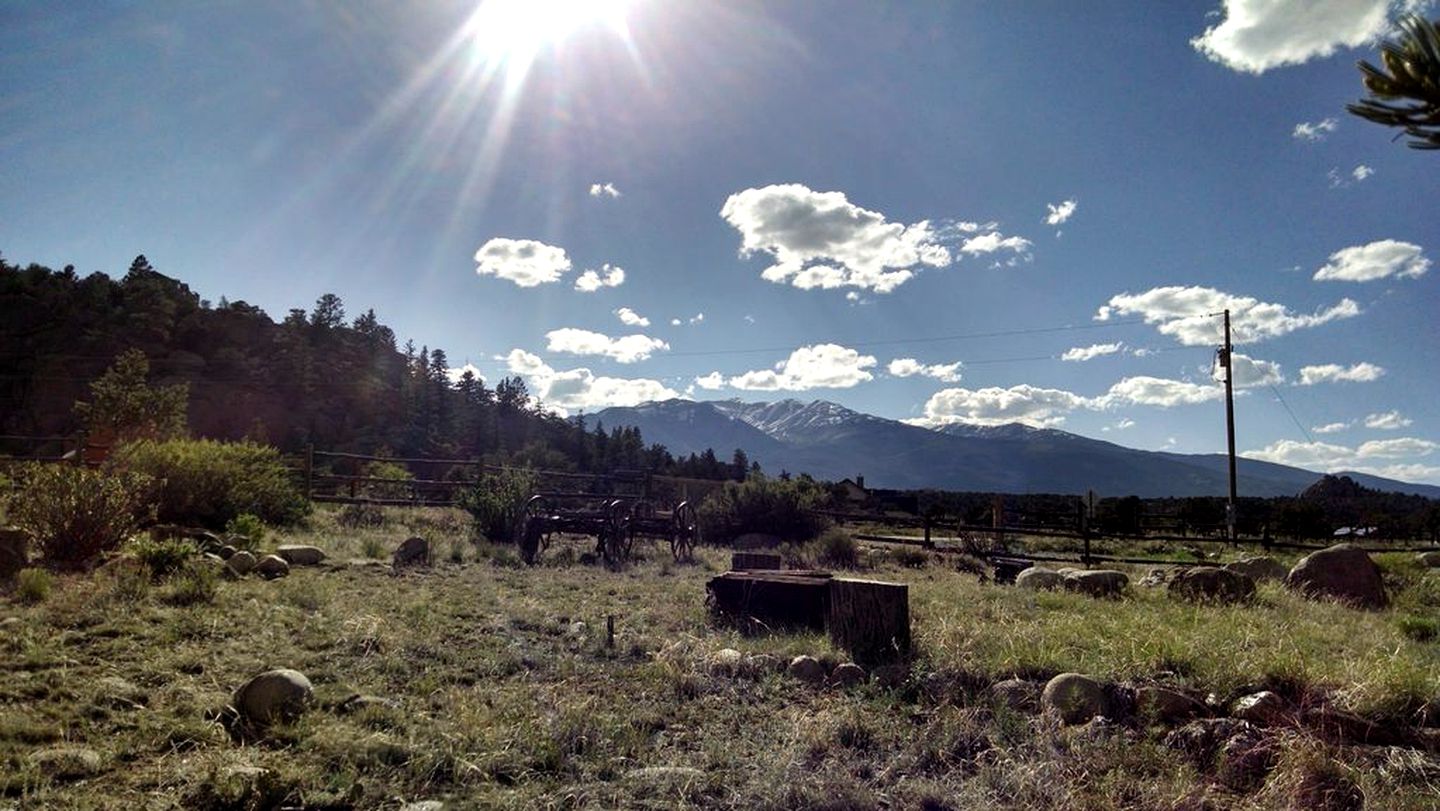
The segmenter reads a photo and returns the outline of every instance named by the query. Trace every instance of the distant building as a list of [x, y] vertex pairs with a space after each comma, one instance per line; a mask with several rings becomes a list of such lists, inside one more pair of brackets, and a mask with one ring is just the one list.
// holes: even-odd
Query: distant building
[[864, 488], [864, 476], [857, 476], [854, 480], [847, 478], [837, 483], [838, 494], [840, 502], [848, 506], [863, 506], [868, 504], [871, 499], [870, 493]]
[[1334, 531], [1333, 536], [1338, 538], [1345, 537], [1363, 538], [1371, 535], [1377, 532], [1379, 528], [1372, 526], [1366, 527], [1342, 527]]

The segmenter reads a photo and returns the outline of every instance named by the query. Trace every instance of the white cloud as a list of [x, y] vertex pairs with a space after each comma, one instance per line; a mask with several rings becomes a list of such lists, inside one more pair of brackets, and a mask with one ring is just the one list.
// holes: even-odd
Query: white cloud
[[1362, 443], [1357, 449], [1357, 455], [1366, 458], [1400, 458], [1425, 456], [1440, 448], [1440, 444], [1427, 440], [1411, 437], [1402, 437], [1393, 439], [1373, 440]]
[[626, 276], [625, 271], [620, 267], [611, 265], [607, 263], [598, 271], [593, 269], [587, 269], [575, 281], [574, 289], [584, 292], [593, 292], [603, 287], [618, 287], [624, 283]]
[[[741, 256], [762, 252], [770, 255], [775, 263], [760, 274], [765, 280], [807, 289], [850, 287], [886, 294], [909, 280], [920, 266], [946, 267], [955, 259], [945, 243], [947, 238], [923, 220], [910, 225], [888, 221], [884, 215], [850, 203], [843, 192], [818, 192], [798, 183], [746, 189], [729, 197], [720, 211], [722, 218], [742, 234]], [[1024, 251], [1030, 243], [1019, 236], [1006, 238], [997, 233], [983, 235], [965, 243], [961, 250], [972, 254], [1003, 249]], [[960, 223], [944, 230], [971, 233], [987, 228], [976, 223]]]
[[1095, 320], [1105, 321], [1116, 315], [1139, 315], [1148, 323], [1156, 325], [1158, 330], [1185, 345], [1198, 346], [1221, 343], [1223, 336], [1222, 320], [1214, 314], [1227, 309], [1231, 311], [1233, 340], [1237, 343], [1250, 343], [1287, 334], [1296, 330], [1318, 326], [1334, 320], [1353, 317], [1360, 313], [1359, 305], [1347, 297], [1333, 306], [1310, 315], [1294, 313], [1284, 306], [1201, 286], [1167, 286], [1155, 288], [1140, 294], [1123, 293], [1113, 297], [1096, 312]]
[[1349, 422], [1334, 422], [1312, 427], [1311, 432], [1319, 434], [1330, 434], [1342, 432], [1350, 427]]
[[706, 375], [694, 378], [694, 384], [700, 388], [706, 390], [717, 390], [723, 388], [726, 382], [724, 377], [719, 371], [714, 371]]
[[614, 311], [614, 313], [622, 323], [628, 326], [647, 327], [651, 324], [649, 319], [640, 315], [633, 310], [627, 307], [622, 307]]
[[1362, 422], [1366, 428], [1378, 430], [1398, 430], [1413, 425], [1413, 420], [1404, 416], [1398, 411], [1393, 410], [1388, 412], [1368, 414]]
[[1352, 177], [1358, 182], [1363, 181], [1367, 179], [1374, 174], [1374, 168], [1361, 164], [1355, 167], [1351, 172]]
[[1018, 422], [1039, 427], [1053, 426], [1062, 423], [1069, 412], [1086, 406], [1088, 402], [1086, 398], [1069, 391], [1036, 387], [1025, 383], [1007, 388], [989, 387], [981, 389], [949, 388], [937, 392], [928, 399], [924, 407], [924, 416], [911, 422], [932, 427], [958, 422], [981, 425], [998, 425]]
[[1101, 356], [1119, 353], [1123, 348], [1123, 343], [1094, 344], [1086, 347], [1074, 347], [1069, 349], [1061, 355], [1061, 361], [1084, 362]]
[[1123, 379], [1111, 386], [1107, 393], [1089, 402], [1093, 407], [1110, 408], [1128, 405], [1143, 405], [1167, 408], [1206, 402], [1223, 397], [1223, 388], [1212, 384], [1200, 384], [1183, 381], [1147, 376], [1136, 376]]
[[1304, 386], [1334, 382], [1371, 382], [1384, 375], [1386, 370], [1382, 367], [1366, 362], [1361, 362], [1345, 368], [1337, 364], [1326, 364], [1301, 367], [1299, 384]]
[[1338, 122], [1337, 118], [1330, 117], [1314, 123], [1302, 122], [1295, 125], [1292, 134], [1292, 138], [1309, 142], [1323, 141], [1332, 132], [1337, 128]]
[[1410, 481], [1440, 481], [1440, 468], [1415, 462], [1393, 462], [1398, 459], [1416, 459], [1428, 456], [1440, 448], [1440, 443], [1413, 437], [1370, 441], [1353, 447], [1321, 442], [1303, 442], [1292, 440], [1280, 440], [1261, 449], [1243, 452], [1245, 457], [1328, 472], [1355, 471]]
[[[1246, 388], [1278, 385], [1285, 382], [1283, 371], [1278, 363], [1256, 359], [1237, 352], [1232, 352], [1232, 381], [1235, 388]], [[1217, 366], [1214, 371], [1216, 381], [1224, 381], [1223, 370]]]
[[959, 382], [962, 378], [960, 371], [963, 364], [959, 362], [944, 364], [925, 365], [912, 358], [899, 358], [891, 361], [886, 368], [889, 374], [898, 377], [926, 376], [948, 383]]
[[776, 364], [774, 369], [753, 370], [730, 379], [729, 386], [744, 390], [776, 391], [803, 391], [818, 388], [848, 388], [873, 379], [873, 374], [868, 370], [878, 362], [873, 356], [861, 355], [855, 350], [829, 343], [801, 347], [793, 351], [787, 359]]
[[681, 319], [677, 318], [672, 318], [670, 322], [671, 326], [679, 326], [683, 323]]
[[1431, 266], [1431, 260], [1424, 256], [1420, 245], [1390, 239], [1385, 239], [1366, 244], [1344, 248], [1332, 254], [1328, 263], [1315, 272], [1313, 279], [1320, 281], [1340, 281], [1363, 282], [1395, 276], [1401, 278], [1417, 278], [1425, 274]]
[[621, 363], [632, 363], [648, 359], [654, 352], [670, 349], [665, 341], [639, 334], [635, 334], [613, 338], [604, 334], [575, 328], [561, 328], [546, 333], [549, 351], [581, 355], [597, 355], [611, 358]]
[[605, 196], [613, 199], [621, 197], [622, 193], [610, 182], [604, 183], [592, 183], [589, 189], [589, 195], [593, 197], [598, 197]]
[[571, 269], [571, 263], [564, 249], [528, 239], [493, 238], [480, 247], [473, 257], [478, 264], [477, 273], [481, 275], [491, 275], [511, 281], [521, 287], [531, 287], [554, 282]]
[[1387, 16], [1393, 0], [1224, 0], [1224, 20], [1190, 41], [1192, 46], [1212, 60], [1237, 71], [1259, 74], [1273, 68], [1303, 63], [1315, 58], [1328, 57], [1342, 47], [1355, 48], [1375, 39], [1388, 31]]
[[1074, 198], [1065, 200], [1058, 204], [1047, 204], [1048, 213], [1044, 221], [1049, 225], [1054, 226], [1062, 224], [1069, 220], [1074, 213], [1078, 205], [1078, 201]]
[[534, 397], [548, 406], [562, 413], [578, 410], [590, 410], [613, 406], [632, 406], [647, 402], [677, 398], [680, 394], [658, 381], [650, 379], [615, 378], [595, 375], [585, 367], [560, 372], [546, 365], [538, 356], [520, 349], [513, 349], [505, 359], [510, 373], [525, 376]]
[[699, 312], [688, 320], [688, 324], [695, 324], [703, 322], [705, 319], [705, 313]]
[[1006, 237], [998, 231], [992, 231], [963, 241], [959, 249], [963, 253], [974, 255], [993, 253], [998, 251], [1007, 250], [1019, 255], [1023, 258], [1028, 258], [1032, 243], [1023, 237], [1015, 236]]
[[484, 377], [478, 367], [467, 363], [460, 368], [448, 368], [445, 373], [447, 378], [451, 384], [458, 384], [468, 370], [477, 381], [484, 381]]

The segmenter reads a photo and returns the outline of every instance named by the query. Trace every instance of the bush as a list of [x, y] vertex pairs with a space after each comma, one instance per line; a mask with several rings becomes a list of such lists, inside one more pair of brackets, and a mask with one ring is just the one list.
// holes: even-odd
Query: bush
[[42, 569], [29, 568], [18, 571], [16, 596], [19, 601], [26, 604], [38, 604], [47, 599], [53, 586], [53, 579], [50, 573]]
[[25, 471], [23, 488], [11, 505], [10, 518], [29, 533], [47, 561], [65, 566], [81, 566], [103, 553], [117, 549], [137, 528], [148, 512], [147, 505], [153, 482], [149, 477], [138, 474], [114, 473], [67, 465], [33, 465]]
[[777, 536], [783, 541], [803, 541], [812, 538], [829, 523], [812, 512], [825, 504], [826, 494], [819, 484], [805, 477], [789, 481], [753, 475], [743, 483], [727, 482], [724, 488], [708, 497], [697, 510], [701, 534], [707, 541], [724, 542], [747, 533], [763, 533]]
[[344, 506], [339, 512], [336, 518], [336, 522], [343, 527], [354, 529], [363, 528], [373, 528], [383, 526], [386, 520], [384, 508], [379, 505], [367, 503], [352, 503]]
[[203, 561], [193, 561], [180, 571], [171, 581], [171, 587], [163, 596], [164, 602], [176, 606], [189, 606], [213, 603], [217, 593], [219, 577], [217, 569]]
[[225, 527], [226, 534], [232, 536], [238, 536], [246, 540], [241, 547], [252, 552], [261, 547], [267, 531], [264, 522], [253, 514], [247, 512], [238, 515], [228, 521]]
[[859, 551], [856, 543], [849, 533], [837, 527], [833, 527], [823, 532], [817, 542], [819, 561], [825, 565], [838, 568], [856, 568], [859, 557]]
[[153, 579], [164, 578], [180, 570], [198, 554], [198, 550], [192, 542], [187, 539], [173, 538], [158, 540], [147, 537], [141, 537], [131, 542], [130, 547], [136, 558], [147, 567]]
[[291, 525], [302, 519], [308, 511], [309, 505], [274, 448], [251, 442], [228, 443], [209, 440], [172, 440], [163, 442], [141, 441], [121, 446], [110, 464], [117, 469], [144, 473], [159, 482], [158, 521], [218, 530], [243, 513], [249, 513], [270, 525]]
[[376, 460], [371, 460], [361, 467], [360, 476], [386, 480], [379, 482], [365, 482], [362, 488], [364, 497], [378, 499], [404, 499], [411, 498], [414, 492], [410, 483], [414, 478], [407, 468], [395, 463]]
[[535, 492], [536, 482], [533, 474], [526, 470], [503, 470], [497, 473], [487, 473], [481, 476], [475, 487], [462, 495], [461, 507], [471, 514], [475, 535], [494, 542], [507, 543], [515, 538], [525, 504]]

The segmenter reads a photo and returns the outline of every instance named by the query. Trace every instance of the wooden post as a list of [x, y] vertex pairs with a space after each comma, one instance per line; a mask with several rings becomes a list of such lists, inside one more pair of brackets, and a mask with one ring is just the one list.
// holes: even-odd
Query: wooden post
[[874, 665], [908, 658], [911, 643], [907, 585], [864, 580], [834, 579], [829, 582], [829, 604], [826, 621], [831, 641], [836, 646], [849, 651], [857, 663]]
[[313, 495], [313, 456], [314, 454], [313, 443], [306, 445], [305, 480], [305, 491], [307, 500], [311, 499]]
[[924, 541], [926, 547], [932, 547], [931, 532], [931, 522], [930, 518], [927, 514], [923, 519]]
[[615, 619], [613, 615], [607, 615], [606, 632], [606, 648], [614, 650], [615, 645]]

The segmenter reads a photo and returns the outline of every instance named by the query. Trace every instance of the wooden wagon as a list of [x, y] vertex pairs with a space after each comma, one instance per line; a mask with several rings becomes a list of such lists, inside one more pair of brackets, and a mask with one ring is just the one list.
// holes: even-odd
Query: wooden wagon
[[568, 533], [593, 536], [597, 539], [596, 554], [608, 563], [615, 564], [629, 559], [637, 538], [649, 538], [667, 542], [676, 561], [689, 560], [699, 536], [695, 507], [685, 500], [668, 509], [658, 508], [652, 500], [643, 497], [551, 492], [536, 494], [527, 501], [519, 527], [518, 545], [522, 558], [532, 564], [548, 546], [554, 533]]

